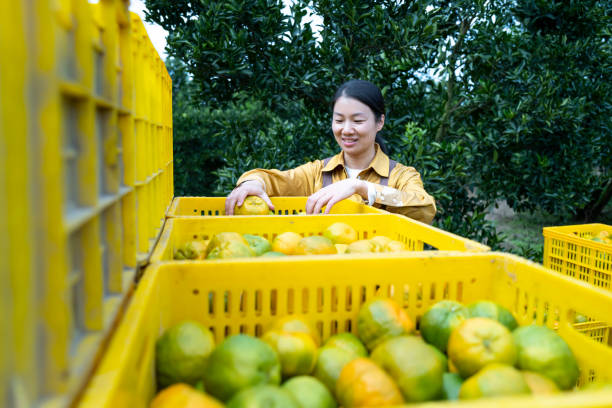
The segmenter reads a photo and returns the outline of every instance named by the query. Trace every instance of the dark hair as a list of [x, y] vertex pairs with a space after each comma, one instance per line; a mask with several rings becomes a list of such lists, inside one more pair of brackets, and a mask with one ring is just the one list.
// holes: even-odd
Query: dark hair
[[[369, 81], [361, 80], [350, 80], [341, 85], [336, 92], [332, 101], [332, 109], [339, 97], [346, 97], [355, 99], [367, 105], [372, 111], [374, 113], [376, 122], [381, 121], [381, 116], [385, 114], [385, 106], [384, 99], [381, 92], [378, 87]], [[375, 142], [379, 144], [383, 152], [387, 154], [387, 147], [384, 139], [377, 132]]]

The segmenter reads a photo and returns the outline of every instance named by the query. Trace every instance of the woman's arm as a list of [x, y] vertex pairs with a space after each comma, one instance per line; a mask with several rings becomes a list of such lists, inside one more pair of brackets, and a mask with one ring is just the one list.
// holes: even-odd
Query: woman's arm
[[376, 203], [385, 205], [390, 212], [401, 214], [424, 223], [431, 224], [436, 213], [435, 199], [427, 193], [423, 186], [420, 175], [414, 168], [401, 165], [398, 164], [391, 174], [389, 180], [389, 185], [396, 188], [382, 186], [379, 184], [375, 184], [376, 194]]

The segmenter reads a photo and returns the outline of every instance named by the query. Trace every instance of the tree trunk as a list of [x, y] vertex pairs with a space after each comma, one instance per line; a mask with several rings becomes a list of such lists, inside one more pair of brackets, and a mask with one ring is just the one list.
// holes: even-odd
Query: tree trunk
[[608, 203], [612, 198], [612, 180], [611, 178], [603, 189], [597, 191], [594, 198], [583, 209], [579, 210], [575, 218], [577, 222], [587, 223], [591, 223], [597, 220]]

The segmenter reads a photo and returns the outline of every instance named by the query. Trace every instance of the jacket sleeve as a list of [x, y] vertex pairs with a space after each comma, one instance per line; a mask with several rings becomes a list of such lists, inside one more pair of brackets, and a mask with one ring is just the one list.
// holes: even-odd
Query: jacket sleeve
[[380, 185], [376, 186], [377, 193], [376, 202], [387, 206], [387, 211], [404, 215], [408, 217], [424, 223], [431, 224], [436, 213], [435, 199], [427, 193], [423, 186], [420, 175], [414, 168], [398, 165], [392, 172], [390, 179], [389, 185], [396, 188], [384, 187]]
[[244, 173], [237, 182], [237, 185], [249, 180], [258, 180], [264, 184], [266, 192], [269, 196], [309, 196], [315, 192], [315, 186], [320, 183], [322, 163], [319, 159], [302, 165], [296, 168], [284, 171], [273, 169], [254, 169]]

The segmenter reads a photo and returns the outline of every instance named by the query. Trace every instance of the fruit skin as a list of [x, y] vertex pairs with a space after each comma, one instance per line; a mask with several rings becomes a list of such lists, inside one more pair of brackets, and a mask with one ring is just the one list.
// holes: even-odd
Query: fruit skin
[[352, 243], [348, 245], [345, 252], [346, 254], [355, 253], [371, 253], [375, 252], [378, 247], [377, 245], [369, 240], [360, 240]]
[[317, 347], [321, 344], [320, 337], [315, 328], [308, 317], [297, 315], [289, 315], [276, 319], [267, 330], [278, 330], [288, 332], [295, 332], [306, 333], [312, 337]]
[[281, 365], [281, 371], [283, 378], [288, 378], [293, 376], [309, 374], [313, 371], [316, 361], [317, 351], [317, 347], [312, 337], [307, 334], [298, 332], [286, 332], [278, 330], [272, 330], [267, 332], [262, 336], [262, 340], [272, 346], [277, 353], [279, 357]]
[[336, 396], [339, 403], [343, 408], [360, 407], [368, 407], [394, 405], [401, 404], [404, 402], [402, 395], [393, 379], [381, 368], [371, 360], [367, 358], [358, 358], [345, 365], [336, 384]]
[[257, 196], [247, 196], [241, 206], [235, 206], [234, 211], [234, 215], [269, 215], [270, 210], [267, 204], [261, 197]]
[[368, 351], [358, 337], [348, 332], [337, 334], [332, 336], [326, 341], [325, 346], [330, 347], [337, 347], [343, 349], [350, 352], [358, 357], [367, 357]]
[[278, 386], [267, 384], [258, 385], [246, 388], [238, 392], [226, 405], [227, 408], [301, 408], [288, 391]]
[[323, 232], [323, 236], [331, 240], [335, 244], [350, 244], [358, 240], [358, 235], [356, 230], [348, 224], [340, 222], [336, 222], [327, 227]]
[[300, 408], [336, 408], [337, 404], [332, 394], [321, 381], [311, 376], [298, 376], [286, 381], [281, 387], [290, 393], [294, 399], [298, 404]]
[[312, 255], [335, 254], [338, 252], [332, 241], [327, 238], [323, 236], [314, 235], [312, 236], [304, 237], [299, 241], [294, 253], [296, 255]]
[[383, 251], [386, 252], [400, 252], [407, 251], [405, 244], [401, 242], [396, 240], [392, 240], [386, 244]]
[[209, 393], [222, 401], [227, 401], [237, 392], [248, 387], [261, 384], [268, 384], [279, 385], [281, 380], [281, 366], [275, 350], [265, 342], [252, 336], [241, 334], [228, 337], [215, 348], [209, 357], [204, 376], [204, 382], [205, 388]]
[[489, 318], [475, 317], [463, 321], [451, 334], [448, 345], [448, 355], [461, 376], [465, 378], [473, 375], [485, 366], [494, 363], [513, 365], [517, 362], [517, 349], [514, 343], [512, 335], [508, 329], [500, 323]]
[[206, 252], [207, 256], [213, 249], [225, 242], [229, 242], [234, 241], [240, 242], [248, 246], [248, 242], [245, 239], [240, 233], [234, 232], [221, 232], [214, 235], [210, 240], [207, 247]]
[[442, 392], [443, 375], [447, 365], [447, 359], [438, 349], [426, 343], [419, 337], [406, 335], [391, 338], [377, 346], [373, 351], [370, 357], [375, 363], [386, 371], [396, 382], [406, 402], [418, 402], [434, 400], [440, 397]]
[[469, 317], [469, 311], [461, 303], [451, 300], [442, 300], [431, 306], [422, 317], [420, 321], [420, 332], [424, 340], [438, 348], [442, 352], [446, 352], [449, 339], [452, 331], [457, 327], [465, 320]]
[[173, 408], [177, 407], [188, 408], [223, 408], [222, 404], [213, 398], [193, 388], [186, 384], [181, 383], [177, 383], [166, 388], [157, 394], [150, 404], [148, 408]]
[[271, 251], [267, 252], [266, 252], [259, 256], [262, 257], [283, 257], [288, 256], [285, 254], [280, 252]]
[[318, 379], [329, 389], [332, 394], [335, 394], [336, 390], [336, 384], [341, 372], [345, 365], [359, 357], [347, 350], [331, 346], [325, 346], [318, 349], [317, 359], [314, 371], [313, 372], [313, 376]]
[[287, 255], [294, 255], [298, 244], [302, 238], [302, 236], [294, 232], [284, 232], [276, 236], [272, 242], [272, 251], [279, 252], [283, 253]]
[[236, 241], [229, 241], [227, 242], [223, 242], [211, 250], [206, 257], [207, 260], [222, 259], [242, 258], [249, 257], [255, 257], [255, 252], [249, 245], [242, 242]]
[[541, 374], [529, 371], [521, 371], [526, 382], [528, 386], [533, 394], [548, 394], [559, 393], [560, 391], [555, 382], [545, 376]]
[[518, 355], [517, 366], [522, 370], [532, 371], [543, 375], [553, 380], [561, 390], [568, 390], [574, 387], [579, 375], [579, 370], [578, 365], [574, 356], [566, 342], [553, 330], [544, 326], [531, 325], [518, 328], [513, 333], [514, 340], [518, 351]]
[[507, 395], [530, 394], [531, 392], [523, 377], [522, 373], [513, 367], [508, 365], [494, 363], [485, 367], [476, 374], [465, 381], [459, 391], [459, 399], [474, 399], [484, 397], [491, 397]]
[[459, 392], [464, 380], [462, 378], [458, 373], [445, 372], [443, 375], [442, 398], [446, 400], [459, 400]]
[[373, 298], [362, 305], [358, 314], [357, 321], [358, 335], [368, 350], [372, 350], [379, 344], [392, 337], [404, 334], [409, 334], [414, 330], [415, 326], [413, 322], [401, 306], [391, 299], [383, 298]]
[[265, 238], [260, 236], [248, 234], [243, 234], [243, 236], [247, 242], [249, 246], [254, 252], [256, 256], [260, 256], [270, 251], [271, 251], [271, 245], [269, 241]]
[[191, 321], [184, 321], [173, 326], [166, 330], [156, 342], [155, 349], [155, 361], [157, 384], [160, 389], [175, 383], [186, 383], [194, 386], [201, 378], [206, 368], [207, 360], [215, 345], [214, 338], [210, 330], [199, 323]]
[[496, 320], [508, 328], [508, 330], [512, 331], [518, 327], [517, 321], [509, 310], [500, 305], [490, 301], [477, 301], [467, 306], [470, 317], [487, 317]]
[[175, 250], [174, 255], [174, 259], [204, 259], [206, 255], [206, 251], [208, 243], [208, 241], [198, 240], [194, 240], [186, 243], [181, 246]]

